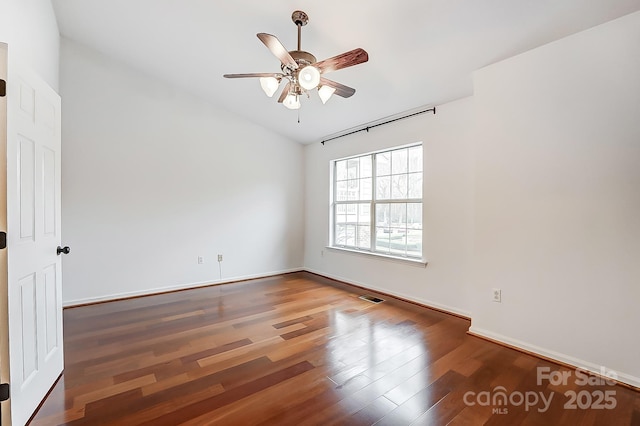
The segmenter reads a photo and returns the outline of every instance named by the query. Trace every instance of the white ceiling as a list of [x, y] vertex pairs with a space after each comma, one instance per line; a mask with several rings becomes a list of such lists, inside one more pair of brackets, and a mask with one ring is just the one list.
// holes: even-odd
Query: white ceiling
[[[256, 123], [301, 143], [310, 143], [341, 131], [419, 107], [437, 105], [472, 94], [472, 71], [487, 65], [640, 9], [640, 0], [399, 0], [395, 1], [333, 0], [314, 1], [302, 0], [248, 0], [226, 1], [204, 0], [52, 0], [62, 36], [82, 43], [156, 77], [181, 87]], [[311, 20], [302, 30], [302, 47], [321, 60], [358, 47], [364, 48], [369, 54], [369, 62], [332, 73], [327, 77], [356, 89], [356, 95], [347, 99], [335, 96], [323, 106], [316, 93], [302, 101], [299, 124], [296, 113], [276, 103], [277, 96], [266, 98], [257, 79], [223, 79], [223, 73], [279, 72], [279, 62], [255, 36], [259, 31], [275, 34], [290, 51], [296, 49], [297, 31], [290, 14], [298, 9], [306, 12]]]

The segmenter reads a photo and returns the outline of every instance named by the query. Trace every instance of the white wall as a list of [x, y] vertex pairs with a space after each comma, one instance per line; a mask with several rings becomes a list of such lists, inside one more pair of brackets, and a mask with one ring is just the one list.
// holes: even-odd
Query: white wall
[[[473, 148], [471, 139], [473, 103], [471, 97], [437, 107], [437, 115], [428, 113], [328, 142], [323, 147], [320, 143], [307, 146], [305, 154], [306, 200], [305, 266], [312, 271], [349, 282], [403, 297], [469, 316], [468, 287], [472, 263], [473, 211]], [[349, 253], [325, 248], [329, 243], [329, 220], [330, 160], [406, 144], [423, 141], [424, 163], [424, 256], [429, 262], [426, 268], [366, 255]]]
[[[64, 303], [69, 304], [210, 282], [221, 279], [216, 254], [223, 254], [222, 281], [294, 269], [302, 267], [303, 233], [303, 149], [300, 145], [245, 121], [196, 97], [177, 90], [73, 42], [63, 39], [61, 53], [61, 93], [63, 101], [63, 212], [64, 243], [71, 247], [71, 254], [64, 258]], [[197, 256], [203, 256], [205, 264], [197, 264]]]
[[16, 56], [24, 63], [28, 65], [57, 92], [59, 85], [58, 67], [59, 61], [60, 39], [55, 14], [50, 0], [1, 0], [0, 5], [0, 42], [8, 43], [10, 57]]
[[[640, 342], [637, 329], [640, 323], [640, 125], [640, 13], [635, 13], [482, 69], [475, 74], [475, 99], [477, 126], [476, 150], [475, 265], [472, 298], [472, 331], [572, 363], [597, 369], [601, 366], [614, 370], [627, 382], [640, 386]], [[491, 287], [502, 288], [503, 304], [490, 303]]]

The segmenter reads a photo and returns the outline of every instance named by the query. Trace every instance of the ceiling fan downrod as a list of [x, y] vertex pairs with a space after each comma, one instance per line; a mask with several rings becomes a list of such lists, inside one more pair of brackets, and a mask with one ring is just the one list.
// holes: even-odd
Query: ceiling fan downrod
[[302, 27], [308, 24], [309, 19], [307, 14], [302, 11], [298, 10], [293, 12], [292, 16], [292, 20], [297, 27], [297, 50], [301, 52], [301, 31]]

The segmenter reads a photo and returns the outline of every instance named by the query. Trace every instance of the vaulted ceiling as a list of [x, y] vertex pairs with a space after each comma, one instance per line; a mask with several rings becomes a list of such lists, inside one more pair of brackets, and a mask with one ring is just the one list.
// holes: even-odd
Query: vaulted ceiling
[[[86, 45], [142, 71], [204, 98], [249, 120], [301, 143], [310, 143], [341, 131], [420, 107], [437, 105], [473, 94], [472, 75], [474, 70], [640, 9], [640, 0], [444, 0], [354, 1], [254, 0], [223, 1], [201, 0], [53, 0], [61, 35]], [[369, 62], [329, 74], [329, 78], [356, 89], [355, 96], [346, 99], [335, 96], [323, 106], [316, 93], [304, 100], [300, 111], [287, 110], [274, 99], [264, 95], [257, 79], [223, 79], [225, 73], [280, 72], [279, 62], [255, 36], [259, 31], [276, 35], [288, 50], [296, 49], [297, 30], [291, 19], [293, 10], [304, 10], [311, 18], [302, 31], [302, 47], [321, 60], [360, 46], [369, 53]]]

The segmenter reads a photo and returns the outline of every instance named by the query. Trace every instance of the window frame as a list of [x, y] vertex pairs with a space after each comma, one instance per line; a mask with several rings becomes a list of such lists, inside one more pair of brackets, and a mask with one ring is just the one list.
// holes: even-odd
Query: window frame
[[[330, 227], [329, 244], [327, 248], [381, 257], [389, 259], [426, 265], [424, 252], [424, 145], [421, 141], [413, 143], [331, 160], [330, 165]], [[399, 204], [407, 206], [411, 204], [419, 204], [421, 212], [420, 243], [420, 253], [416, 256], [408, 254], [406, 239], [404, 254], [392, 252], [390, 248], [386, 251], [377, 250], [377, 231], [379, 227], [377, 221], [376, 206]], [[350, 200], [348, 194], [346, 200], [338, 201], [338, 162], [362, 158], [371, 157], [371, 198], [363, 200], [359, 198]], [[359, 247], [358, 230], [360, 226], [360, 215], [356, 214], [354, 241], [354, 245], [348, 245], [346, 239], [342, 245], [336, 242], [338, 222], [338, 209], [339, 205], [369, 205], [369, 248]], [[390, 193], [388, 198], [378, 199], [377, 182], [381, 177], [405, 176], [408, 180], [411, 173], [420, 173], [421, 184], [420, 191], [421, 198], [409, 197], [409, 193], [405, 194], [407, 198], [396, 198]], [[390, 163], [390, 171], [388, 175], [377, 176], [377, 156], [383, 154], [389, 154], [391, 163], [393, 151], [406, 150], [408, 155], [410, 148], [421, 147], [422, 153], [420, 160], [420, 172], [410, 171], [409, 158], [407, 158], [407, 169], [404, 173], [394, 174]], [[346, 179], [339, 182], [355, 180], [361, 183], [362, 178], [359, 174], [355, 179]], [[405, 234], [408, 234], [408, 224], [405, 222]], [[389, 227], [390, 230], [395, 228]]]

